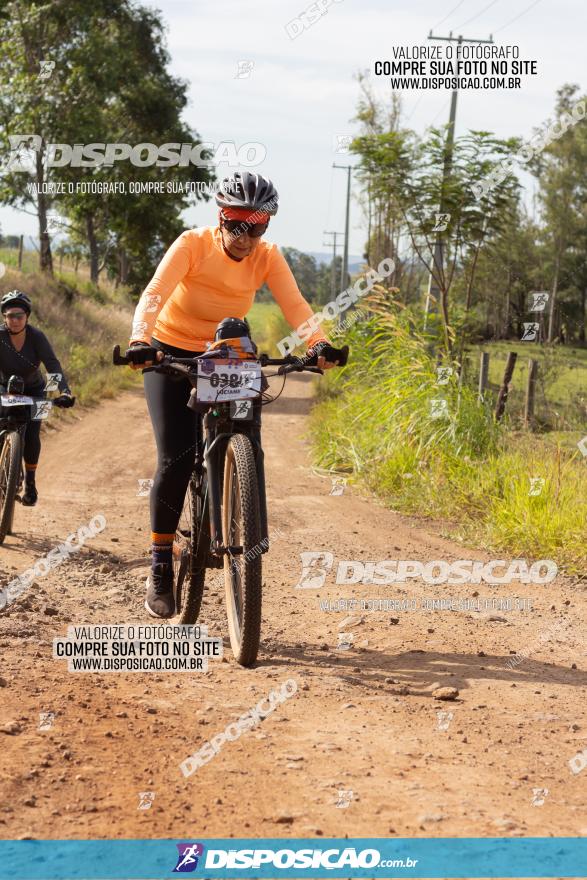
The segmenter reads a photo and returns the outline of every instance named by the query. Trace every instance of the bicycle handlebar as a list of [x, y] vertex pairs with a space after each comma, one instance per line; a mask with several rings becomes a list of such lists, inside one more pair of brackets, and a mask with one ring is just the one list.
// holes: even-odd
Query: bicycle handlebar
[[[325, 371], [310, 362], [315, 359], [316, 355], [310, 358], [302, 358], [287, 354], [284, 358], [271, 358], [266, 353], [258, 356], [261, 367], [270, 366], [279, 366], [278, 375], [285, 375], [292, 372], [311, 372], [321, 374]], [[220, 348], [211, 353], [190, 358], [177, 358], [166, 354], [163, 359], [151, 367], [146, 367], [145, 371], [156, 371], [161, 368], [171, 368], [186, 375], [190, 374], [196, 366], [199, 360], [226, 357], [226, 350]], [[116, 345], [113, 350], [113, 365], [129, 365], [131, 361], [120, 353], [120, 346]], [[348, 355], [348, 346], [344, 346], [340, 351], [340, 359], [345, 365]]]

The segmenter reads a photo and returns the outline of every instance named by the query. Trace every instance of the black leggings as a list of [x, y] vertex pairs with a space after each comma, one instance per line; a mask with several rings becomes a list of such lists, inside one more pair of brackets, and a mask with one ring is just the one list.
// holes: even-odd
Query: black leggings
[[41, 447], [40, 435], [41, 427], [41, 420], [37, 421], [31, 421], [27, 424], [24, 441], [24, 460], [26, 465], [37, 465], [40, 457]]
[[[157, 447], [158, 463], [150, 496], [151, 528], [153, 532], [161, 534], [175, 534], [178, 525], [191, 473], [193, 469], [197, 442], [201, 431], [201, 415], [187, 408], [191, 387], [189, 380], [152, 372], [144, 373], [144, 389]], [[152, 339], [153, 346], [177, 357], [193, 357], [200, 353], [177, 348]]]
[[[40, 435], [42, 422], [41, 420], [34, 421], [30, 420], [27, 424], [24, 437], [24, 460], [26, 465], [37, 465], [40, 457], [41, 447]], [[25, 388], [25, 395], [38, 399], [43, 399], [46, 397], [44, 385]]]

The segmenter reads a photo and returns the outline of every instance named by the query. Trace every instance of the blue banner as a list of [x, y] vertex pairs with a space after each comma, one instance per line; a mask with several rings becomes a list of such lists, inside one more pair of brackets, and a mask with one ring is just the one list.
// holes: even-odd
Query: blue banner
[[187, 874], [202, 878], [318, 878], [322, 877], [343, 878], [587, 878], [587, 838], [437, 838], [391, 839], [371, 838], [349, 839], [230, 839], [184, 840], [42, 840], [0, 841], [0, 880], [152, 880]]

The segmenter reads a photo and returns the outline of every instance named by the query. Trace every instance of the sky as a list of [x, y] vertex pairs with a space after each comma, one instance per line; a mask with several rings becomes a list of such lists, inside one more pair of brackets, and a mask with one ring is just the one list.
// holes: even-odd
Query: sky
[[[205, 142], [259, 143], [263, 162], [250, 168], [272, 178], [280, 194], [280, 208], [266, 237], [280, 245], [313, 252], [329, 250], [324, 230], [344, 231], [346, 172], [331, 165], [357, 164], [355, 156], [335, 151], [340, 137], [359, 133], [354, 121], [359, 90], [355, 74], [367, 70], [378, 94], [389, 95], [389, 78], [374, 76], [374, 61], [393, 60], [393, 46], [432, 45], [426, 38], [431, 30], [438, 35], [459, 34], [470, 38], [487, 39], [491, 33], [497, 45], [518, 45], [521, 58], [538, 61], [538, 75], [524, 78], [522, 90], [459, 92], [455, 135], [470, 129], [492, 130], [498, 136], [530, 137], [534, 128], [544, 122], [552, 112], [557, 88], [570, 81], [587, 91], [587, 56], [584, 45], [587, 5], [584, 0], [416, 0], [326, 0], [326, 13], [307, 28], [300, 24], [300, 13], [312, 5], [301, 0], [214, 0], [213, 4], [184, 0], [163, 0], [144, 4], [159, 10], [166, 25], [171, 73], [188, 81], [189, 104], [183, 116]], [[440, 125], [448, 120], [450, 91], [403, 91], [403, 123], [422, 134], [429, 125]], [[8, 208], [0, 208], [1, 233], [36, 235], [36, 219]], [[367, 226], [355, 198], [351, 203], [350, 255], [361, 255], [364, 249]], [[215, 223], [216, 210], [212, 203], [201, 203], [183, 213], [186, 227]], [[299, 35], [291, 40], [285, 26], [297, 17]], [[235, 169], [220, 164], [216, 172], [220, 178]]]

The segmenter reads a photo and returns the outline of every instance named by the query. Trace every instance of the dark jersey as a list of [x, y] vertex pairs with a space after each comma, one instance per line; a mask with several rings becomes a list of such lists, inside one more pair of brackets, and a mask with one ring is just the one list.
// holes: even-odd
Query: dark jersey
[[5, 385], [12, 374], [22, 377], [25, 382], [25, 389], [33, 388], [46, 383], [39, 368], [42, 363], [48, 373], [59, 373], [62, 377], [59, 383], [59, 391], [64, 392], [69, 392], [69, 388], [60, 363], [55, 354], [51, 345], [43, 332], [28, 324], [26, 330], [25, 342], [21, 350], [17, 351], [12, 343], [10, 335], [5, 327], [0, 327], [0, 382]]

